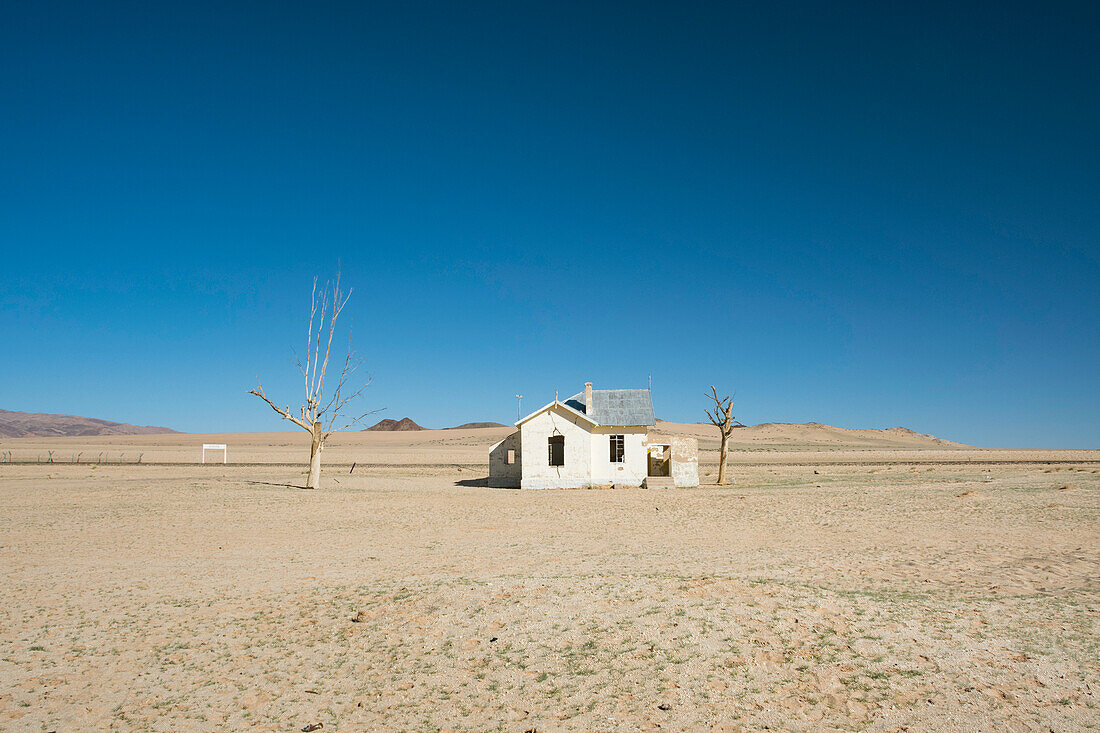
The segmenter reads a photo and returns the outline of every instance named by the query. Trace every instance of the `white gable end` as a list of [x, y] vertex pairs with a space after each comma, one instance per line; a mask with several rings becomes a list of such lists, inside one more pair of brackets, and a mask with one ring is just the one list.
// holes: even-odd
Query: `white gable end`
[[[521, 488], [581, 488], [591, 484], [591, 422], [584, 416], [558, 403], [552, 403], [521, 421], [520, 430], [522, 465]], [[557, 466], [550, 465], [550, 438], [564, 440], [563, 465]]]

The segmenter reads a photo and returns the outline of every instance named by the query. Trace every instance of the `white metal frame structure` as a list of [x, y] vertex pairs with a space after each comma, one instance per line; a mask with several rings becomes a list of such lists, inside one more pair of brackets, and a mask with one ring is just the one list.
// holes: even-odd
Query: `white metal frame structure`
[[221, 450], [223, 453], [223, 464], [227, 463], [227, 444], [203, 444], [202, 449], [202, 463], [205, 464], [205, 455], [207, 450]]

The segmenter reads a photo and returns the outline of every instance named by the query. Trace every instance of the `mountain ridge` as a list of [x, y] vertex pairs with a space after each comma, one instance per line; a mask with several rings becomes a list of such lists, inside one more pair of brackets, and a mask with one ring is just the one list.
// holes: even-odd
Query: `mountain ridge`
[[175, 429], [159, 426], [142, 426], [94, 418], [63, 414], [43, 413], [33, 413], [0, 409], [0, 437], [10, 438], [29, 437], [61, 437], [111, 435], [135, 435], [177, 433]]
[[470, 422], [455, 426], [446, 428], [443, 429], [447, 430], [472, 429], [495, 428], [509, 427], [507, 425], [497, 422], [485, 421], [483, 422]]

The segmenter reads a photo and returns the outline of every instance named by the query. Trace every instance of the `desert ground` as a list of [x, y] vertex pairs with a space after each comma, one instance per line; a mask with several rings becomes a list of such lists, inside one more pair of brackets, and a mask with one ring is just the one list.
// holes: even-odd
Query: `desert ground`
[[[303, 491], [306, 433], [1, 439], [0, 498], [0, 730], [292, 730], [323, 723], [323, 730], [639, 730], [1075, 731], [1100, 728], [1100, 450], [987, 451], [907, 433], [775, 425], [735, 431], [731, 486], [668, 490], [517, 491], [484, 487], [486, 450], [509, 429], [339, 434], [326, 449], [322, 490]], [[662, 424], [660, 430], [701, 437], [703, 482], [713, 481], [717, 432], [706, 426]], [[230, 464], [197, 465], [203, 442], [228, 443]]]

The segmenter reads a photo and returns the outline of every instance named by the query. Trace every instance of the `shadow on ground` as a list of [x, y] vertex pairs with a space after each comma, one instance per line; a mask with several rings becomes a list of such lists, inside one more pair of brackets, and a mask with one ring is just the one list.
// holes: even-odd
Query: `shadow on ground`
[[257, 481], [249, 481], [245, 483], [256, 485], [260, 485], [282, 487], [303, 490], [310, 490], [308, 486], [297, 485], [286, 483], [281, 483]]
[[455, 486], [474, 487], [488, 487], [488, 477], [482, 477], [484, 478], [468, 479], [463, 479], [455, 482]]

